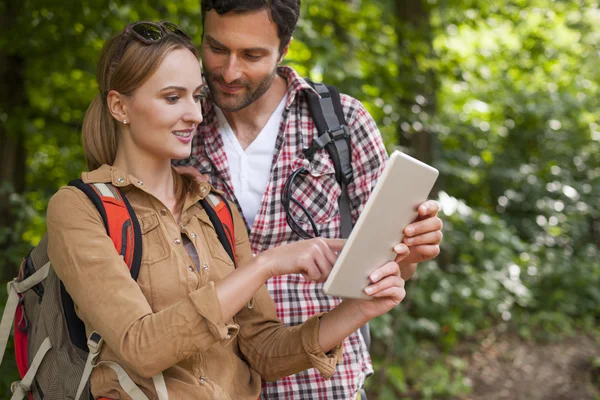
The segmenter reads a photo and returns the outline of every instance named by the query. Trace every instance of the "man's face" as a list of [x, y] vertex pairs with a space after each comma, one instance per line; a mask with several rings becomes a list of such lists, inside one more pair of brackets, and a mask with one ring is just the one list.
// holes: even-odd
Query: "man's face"
[[[214, 102], [225, 111], [234, 112], [243, 109], [261, 97], [270, 87], [276, 75], [276, 69], [278, 62], [284, 57], [279, 54], [280, 41], [277, 31], [277, 25], [269, 19], [268, 10], [240, 13], [231, 12], [221, 16], [212, 10], [207, 13], [204, 23], [204, 34], [201, 50], [204, 73]], [[283, 54], [287, 53], [287, 47]]]

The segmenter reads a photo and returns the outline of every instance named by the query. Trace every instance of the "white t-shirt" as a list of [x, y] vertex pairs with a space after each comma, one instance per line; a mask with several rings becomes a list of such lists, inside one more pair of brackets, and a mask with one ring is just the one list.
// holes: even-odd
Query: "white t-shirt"
[[224, 147], [228, 162], [234, 193], [243, 211], [244, 216], [251, 229], [260, 206], [261, 201], [269, 181], [276, 141], [283, 115], [283, 110], [288, 97], [287, 93], [279, 104], [264, 127], [252, 143], [244, 151], [221, 110], [215, 106], [215, 110], [219, 123], [219, 131], [223, 139]]

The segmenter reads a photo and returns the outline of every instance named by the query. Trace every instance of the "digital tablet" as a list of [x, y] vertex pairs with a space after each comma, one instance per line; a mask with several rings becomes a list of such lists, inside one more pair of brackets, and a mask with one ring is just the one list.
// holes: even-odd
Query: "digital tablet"
[[354, 227], [333, 268], [324, 286], [324, 292], [329, 295], [349, 298], [366, 299], [372, 298], [362, 291], [370, 284], [369, 275], [377, 269], [396, 257], [393, 247], [402, 241], [404, 228], [416, 219], [418, 206], [427, 200], [439, 173], [436, 169], [399, 151], [394, 151], [390, 156], [385, 168]]

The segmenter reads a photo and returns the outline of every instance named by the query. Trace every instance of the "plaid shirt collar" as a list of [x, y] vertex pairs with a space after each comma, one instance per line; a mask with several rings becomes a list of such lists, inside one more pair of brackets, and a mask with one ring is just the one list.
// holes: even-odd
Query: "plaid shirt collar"
[[[202, 106], [204, 121], [198, 128], [198, 133], [205, 147], [205, 157], [211, 159], [213, 166], [209, 167], [208, 170], [217, 169], [211, 172], [212, 178], [211, 182], [216, 183], [216, 187], [224, 192], [226, 196], [234, 201], [240, 211], [243, 212], [240, 205], [235, 196], [231, 183], [232, 179], [229, 171], [227, 159], [224, 149], [223, 140], [219, 131], [219, 124], [210, 92], [202, 102]], [[299, 92], [308, 91], [318, 94], [293, 68], [286, 66], [278, 66], [277, 71], [278, 75], [286, 79], [288, 85], [287, 96], [287, 100], [284, 109], [284, 121], [297, 99]], [[287, 141], [283, 137], [287, 135], [287, 129], [281, 127], [275, 147], [275, 153], [273, 161], [275, 163], [281, 149], [285, 146], [284, 142]], [[259, 246], [256, 240], [261, 233], [250, 232], [251, 227], [247, 227], [250, 233], [250, 240], [254, 251], [261, 251], [270, 246]], [[195, 141], [193, 145], [192, 156], [199, 150], [198, 145], [199, 141]], [[216, 172], [223, 179], [218, 179], [215, 175]], [[303, 135], [300, 136], [298, 144], [303, 140]], [[281, 181], [279, 185], [284, 184]], [[294, 115], [295, 118], [300, 116]]]

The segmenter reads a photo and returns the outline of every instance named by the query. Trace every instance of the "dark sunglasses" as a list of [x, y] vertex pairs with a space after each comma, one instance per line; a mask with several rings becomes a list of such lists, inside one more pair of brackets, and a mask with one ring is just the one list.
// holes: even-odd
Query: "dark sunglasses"
[[167, 34], [174, 34], [191, 41], [191, 37], [184, 32], [183, 30], [173, 23], [166, 21], [156, 23], [154, 22], [141, 21], [131, 24], [125, 29], [125, 33], [130, 32], [139, 40], [147, 44], [152, 44], [161, 41]]
[[178, 26], [168, 21], [158, 22], [141, 21], [135, 23], [129, 24], [125, 29], [115, 52], [115, 56], [109, 67], [108, 77], [110, 77], [122, 58], [124, 52], [132, 37], [148, 45], [158, 43], [169, 35], [173, 35], [178, 36], [186, 40], [191, 42], [191, 37], [187, 34]]

